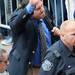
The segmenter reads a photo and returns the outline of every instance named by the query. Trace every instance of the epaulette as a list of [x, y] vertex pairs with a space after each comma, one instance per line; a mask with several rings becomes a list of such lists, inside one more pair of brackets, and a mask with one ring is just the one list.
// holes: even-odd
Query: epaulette
[[58, 43], [60, 42], [56, 42], [56, 43], [52, 45], [54, 46], [52, 46], [47, 50], [50, 51], [58, 58], [62, 55], [60, 54], [61, 50], [59, 50], [58, 45]]
[[61, 56], [58, 50], [54, 49], [56, 50], [52, 50], [52, 51], [58, 59], [60, 56]]

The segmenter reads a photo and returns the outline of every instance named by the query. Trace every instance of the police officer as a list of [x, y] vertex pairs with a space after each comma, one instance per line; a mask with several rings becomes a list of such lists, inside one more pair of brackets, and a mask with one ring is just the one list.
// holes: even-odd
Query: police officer
[[43, 62], [41, 67], [40, 70], [39, 75], [75, 75], [75, 21], [71, 20], [66, 20], [68, 21], [65, 21], [61, 24], [60, 29], [60, 40], [58, 41], [54, 44], [47, 50], [46, 55]]

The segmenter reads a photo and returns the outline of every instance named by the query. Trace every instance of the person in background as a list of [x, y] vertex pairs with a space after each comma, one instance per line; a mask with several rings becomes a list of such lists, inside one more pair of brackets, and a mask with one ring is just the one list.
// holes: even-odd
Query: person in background
[[44, 60], [42, 64], [38, 75], [75, 75], [75, 21], [71, 20], [67, 20], [65, 21], [61, 24], [59, 32], [60, 34], [60, 40], [55, 43], [47, 50], [46, 55], [44, 58]]
[[0, 75], [9, 75], [8, 71], [7, 73], [8, 60], [8, 55], [7, 51], [1, 48], [0, 49]]

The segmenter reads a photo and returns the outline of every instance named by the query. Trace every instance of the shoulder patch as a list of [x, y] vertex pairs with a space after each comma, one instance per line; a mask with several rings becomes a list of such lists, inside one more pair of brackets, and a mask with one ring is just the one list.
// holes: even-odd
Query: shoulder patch
[[45, 71], [50, 71], [52, 69], [53, 65], [53, 63], [46, 59], [42, 65], [42, 69]]

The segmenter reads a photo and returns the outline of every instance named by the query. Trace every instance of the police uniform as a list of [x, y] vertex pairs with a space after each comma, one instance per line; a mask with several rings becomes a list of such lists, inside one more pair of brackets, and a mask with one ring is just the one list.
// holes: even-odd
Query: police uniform
[[51, 47], [47, 50], [47, 53], [45, 57], [44, 62], [43, 62], [40, 70], [39, 75], [75, 75], [75, 54], [70, 52], [70, 50], [65, 46], [61, 40], [60, 40], [57, 42]]

